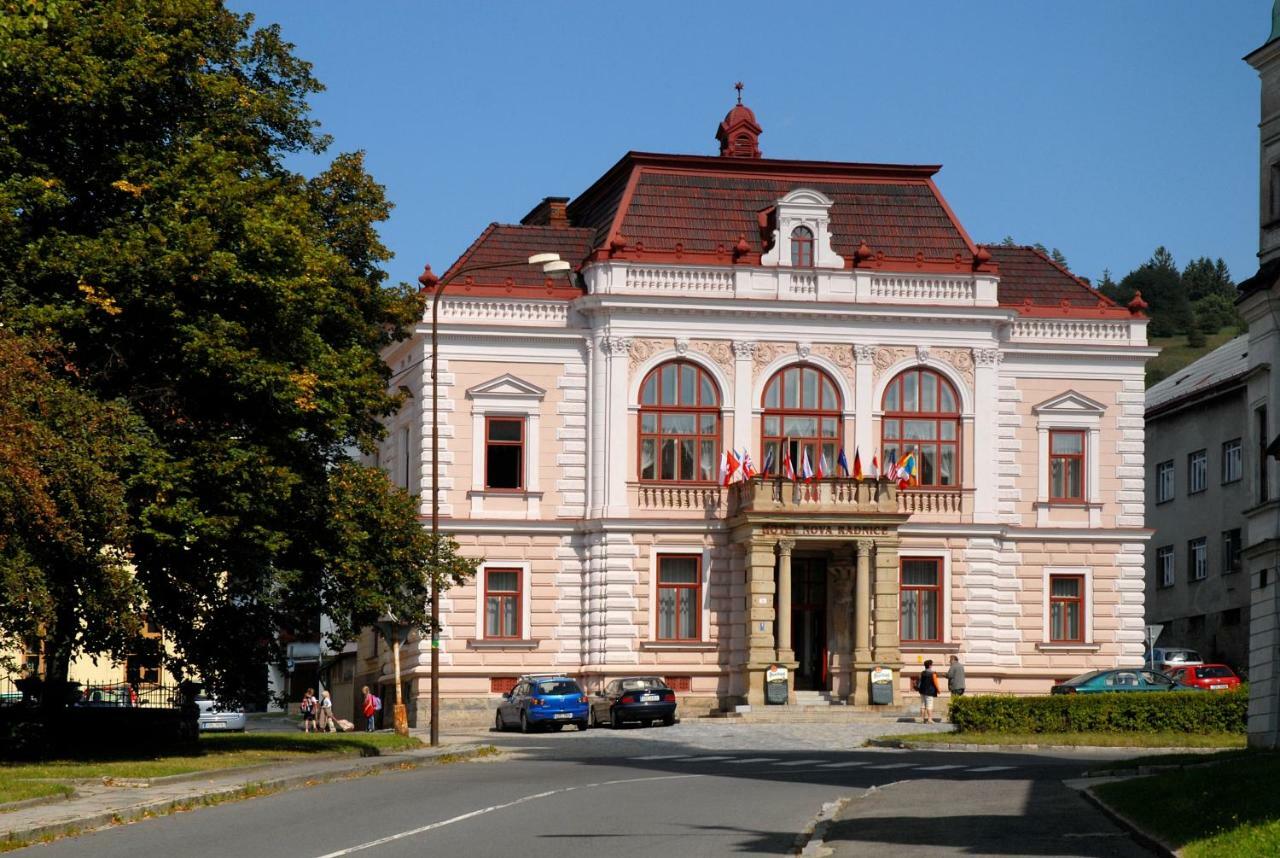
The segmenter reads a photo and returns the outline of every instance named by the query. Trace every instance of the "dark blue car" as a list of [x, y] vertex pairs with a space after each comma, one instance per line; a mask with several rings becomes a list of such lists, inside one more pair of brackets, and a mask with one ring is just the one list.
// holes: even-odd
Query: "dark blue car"
[[588, 728], [589, 709], [588, 700], [576, 680], [565, 676], [525, 676], [520, 678], [512, 691], [504, 694], [495, 714], [495, 727], [499, 732], [517, 724], [525, 734], [543, 726], [559, 731], [566, 724], [574, 724], [580, 731]]
[[654, 676], [634, 676], [615, 679], [608, 683], [603, 691], [594, 697], [591, 704], [591, 726], [599, 726], [607, 721], [612, 728], [621, 728], [626, 722], [649, 723], [660, 720], [666, 727], [675, 723], [677, 703], [675, 693], [661, 678]]

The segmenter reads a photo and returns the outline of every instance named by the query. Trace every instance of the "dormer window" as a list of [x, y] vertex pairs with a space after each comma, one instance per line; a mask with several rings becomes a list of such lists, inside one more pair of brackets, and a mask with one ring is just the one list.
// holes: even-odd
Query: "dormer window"
[[791, 232], [791, 263], [793, 267], [813, 267], [814, 236], [812, 231], [804, 226], [798, 226]]

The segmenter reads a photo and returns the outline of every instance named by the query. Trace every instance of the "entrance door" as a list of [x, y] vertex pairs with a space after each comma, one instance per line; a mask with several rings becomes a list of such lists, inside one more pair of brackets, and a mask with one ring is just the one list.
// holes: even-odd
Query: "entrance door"
[[792, 557], [792, 646], [798, 665], [794, 678], [794, 688], [798, 690], [822, 690], [827, 688], [827, 624], [826, 620], [827, 584], [826, 560], [821, 558]]

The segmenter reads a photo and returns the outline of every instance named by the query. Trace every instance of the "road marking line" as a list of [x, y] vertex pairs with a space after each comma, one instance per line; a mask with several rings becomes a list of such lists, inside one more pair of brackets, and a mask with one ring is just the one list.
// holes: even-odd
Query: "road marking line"
[[539, 799], [580, 790], [612, 785], [650, 781], [699, 778], [705, 775], [669, 775], [641, 778], [621, 779], [562, 788], [529, 795], [508, 802], [479, 809], [437, 822], [322, 855], [317, 858], [338, 858], [417, 835], [463, 821]]
[[946, 765], [941, 765], [926, 767], [922, 767], [919, 771], [940, 771], [964, 768], [961, 765], [950, 764]]
[[796, 760], [778, 763], [777, 766], [796, 766], [820, 763], [825, 761], [821, 759], [806, 759], [802, 760]]
[[915, 764], [909, 763], [891, 763], [889, 764], [885, 764], [869, 766], [870, 769], [885, 770], [906, 768], [915, 766]]
[[728, 761], [729, 764], [745, 764], [754, 763], [777, 762], [779, 758], [755, 757], [756, 758], [734, 759]]
[[845, 762], [825, 763], [820, 767], [833, 768], [841, 768], [867, 765], [867, 761], [847, 761]]
[[1015, 767], [1010, 766], [990, 766], [986, 767], [969, 769], [968, 771], [975, 773], [979, 773], [1001, 771], [1010, 770]]
[[687, 755], [679, 754], [659, 754], [657, 755], [639, 756], [630, 758], [631, 760], [638, 761], [651, 761], [658, 760], [681, 759], [687, 757]]
[[734, 758], [727, 756], [718, 756], [711, 756], [693, 757], [680, 760], [682, 762], [700, 762], [713, 761], [730, 760]]

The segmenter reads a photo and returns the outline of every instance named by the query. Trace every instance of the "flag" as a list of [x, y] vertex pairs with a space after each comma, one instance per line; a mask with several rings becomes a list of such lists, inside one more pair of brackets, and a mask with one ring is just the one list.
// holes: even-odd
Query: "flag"
[[774, 452], [776, 448], [771, 446], [766, 449], [766, 453], [763, 466], [763, 473], [767, 475], [772, 472], [774, 465]]
[[820, 480], [826, 477], [830, 466], [825, 457], [825, 451], [821, 452], [817, 463], [816, 478]]
[[796, 473], [790, 457], [788, 444], [788, 449], [784, 450], [782, 462], [782, 474], [788, 479], [794, 481], [796, 478]]
[[891, 455], [887, 455], [884, 467], [884, 477], [891, 481], [896, 481], [897, 477], [897, 467], [895, 458]]
[[916, 459], [913, 451], [905, 454], [899, 461], [897, 468], [897, 480], [900, 489], [906, 487], [910, 482], [914, 476], [914, 472], [916, 467]]
[[750, 456], [748, 451], [744, 450], [740, 458], [741, 464], [741, 470], [744, 479], [748, 480], [754, 478], [758, 473]]
[[873, 451], [873, 456], [868, 474], [869, 478], [874, 480], [879, 478], [879, 471], [878, 452]]
[[[847, 478], [850, 474], [848, 462], [844, 449], [841, 446], [837, 459], [837, 467], [839, 471], [842, 471]], [[855, 463], [856, 461], [856, 452], [855, 454]]]
[[803, 450], [802, 459], [801, 478], [806, 481], [812, 480], [814, 476], [814, 472], [808, 456], [807, 446]]
[[862, 480], [864, 475], [863, 476], [862, 466], [860, 458], [860, 450], [855, 446], [855, 453], [853, 465], [853, 479]]
[[722, 485], [727, 486], [732, 482], [740, 467], [740, 463], [734, 451], [730, 449], [724, 452], [722, 459], [720, 475]]

